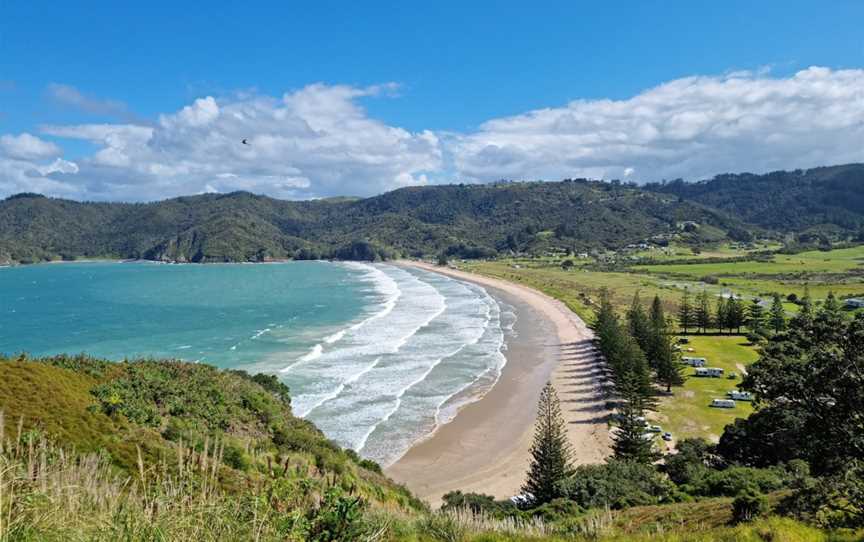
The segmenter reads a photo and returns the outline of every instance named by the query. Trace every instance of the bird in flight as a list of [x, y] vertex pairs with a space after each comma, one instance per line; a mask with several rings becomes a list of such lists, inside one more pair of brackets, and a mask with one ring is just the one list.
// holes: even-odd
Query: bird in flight
[[248, 140], [244, 138], [243, 140], [242, 138], [242, 144], [245, 145], [249, 145]]

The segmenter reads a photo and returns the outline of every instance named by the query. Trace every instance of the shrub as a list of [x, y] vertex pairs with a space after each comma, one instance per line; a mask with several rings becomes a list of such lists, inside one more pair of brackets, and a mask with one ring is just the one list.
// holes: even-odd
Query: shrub
[[747, 488], [739, 493], [734, 500], [732, 504], [732, 509], [733, 521], [738, 523], [751, 521], [756, 518], [764, 515], [768, 513], [769, 507], [767, 499], [764, 495], [760, 494], [753, 488]]
[[483, 494], [471, 493], [466, 493], [456, 490], [448, 493], [443, 496], [443, 504], [441, 508], [442, 511], [459, 510], [467, 510], [474, 514], [482, 514], [494, 517], [502, 517], [515, 514], [517, 510], [514, 504], [509, 501], [496, 501], [492, 496]]
[[667, 501], [675, 489], [674, 485], [655, 469], [653, 465], [627, 461], [613, 460], [605, 464], [578, 466], [574, 475], [559, 484], [565, 496], [584, 508], [600, 508], [604, 507], [623, 508], [631, 506], [655, 504]]
[[705, 496], [720, 496], [733, 497], [750, 488], [762, 492], [770, 492], [786, 487], [791, 478], [782, 467], [775, 467], [764, 469], [745, 467], [732, 467], [724, 470], [711, 470], [703, 477], [695, 481], [686, 488], [690, 494]]

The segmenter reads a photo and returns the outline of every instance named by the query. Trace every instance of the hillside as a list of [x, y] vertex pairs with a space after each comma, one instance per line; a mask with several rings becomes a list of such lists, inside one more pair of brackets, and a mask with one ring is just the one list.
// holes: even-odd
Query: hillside
[[[90, 203], [48, 198], [33, 194], [19, 194], [0, 202], [0, 261], [26, 262], [100, 257], [200, 262], [243, 261], [296, 258], [375, 259], [394, 255], [433, 256], [443, 251], [462, 257], [490, 255], [502, 251], [537, 251], [552, 247], [579, 250], [616, 247], [658, 235], [682, 237], [684, 241], [698, 243], [733, 237], [749, 237], [748, 225], [725, 214], [676, 197], [612, 183], [582, 180], [544, 183], [502, 183], [490, 185], [449, 185], [406, 188], [365, 199], [342, 198], [299, 202], [285, 201], [244, 193], [198, 195], [144, 204]], [[686, 233], [678, 229], [681, 222], [696, 222], [701, 227]]]
[[770, 230], [801, 232], [811, 229], [814, 233], [823, 232], [831, 233], [858, 232], [864, 227], [864, 163], [815, 168], [810, 170], [778, 171], [762, 175], [745, 173], [720, 175], [712, 179], [694, 183], [689, 183], [678, 180], [670, 183], [646, 185], [646, 189], [665, 194], [670, 194], [723, 211], [744, 221]]

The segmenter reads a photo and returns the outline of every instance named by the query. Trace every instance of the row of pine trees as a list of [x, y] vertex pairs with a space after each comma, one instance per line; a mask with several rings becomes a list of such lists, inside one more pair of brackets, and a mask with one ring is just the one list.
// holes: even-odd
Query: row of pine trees
[[[605, 359], [609, 382], [608, 391], [617, 412], [617, 426], [612, 438], [614, 459], [650, 463], [659, 457], [653, 445], [653, 438], [646, 438], [645, 423], [647, 413], [656, 410], [659, 390], [665, 389], [667, 393], [684, 382], [684, 369], [675, 340], [679, 330], [686, 334], [691, 330], [704, 333], [710, 329], [739, 334], [745, 326], [752, 334], [766, 336], [784, 331], [788, 325], [781, 297], [776, 294], [767, 313], [757, 298], [748, 303], [733, 297], [719, 297], [713, 305], [707, 290], [698, 294], [694, 303], [686, 289], [679, 306], [677, 328], [675, 320], [666, 316], [660, 298], [656, 295], [647, 311], [637, 292], [622, 321], [613, 307], [608, 290], [603, 288], [593, 327], [596, 345]], [[572, 453], [558, 399], [552, 384], [548, 382], [541, 394], [533, 444], [531, 449], [532, 459], [523, 491], [532, 496], [535, 504], [548, 502], [560, 496], [559, 482], [573, 474]], [[811, 313], [810, 294], [806, 289], [798, 319], [807, 319]], [[824, 307], [826, 311], [839, 311], [839, 304], [833, 294], [829, 294]]]
[[652, 439], [645, 438], [645, 417], [648, 412], [656, 410], [658, 385], [670, 392], [672, 387], [683, 383], [683, 366], [680, 361], [680, 353], [675, 347], [673, 322], [666, 318], [661, 300], [656, 295], [647, 313], [637, 292], [623, 322], [619, 318], [614, 309], [608, 291], [602, 290], [594, 327], [598, 346], [605, 359], [610, 374], [611, 390], [616, 406], [618, 424], [613, 437], [613, 450], [616, 458], [641, 462], [652, 462], [656, 457]]
[[[773, 294], [771, 307], [766, 311], [760, 299], [754, 298], [749, 303], [732, 296], [728, 298], [718, 297], [716, 303], [712, 306], [710, 294], [704, 290], [692, 300], [689, 291], [685, 290], [679, 305], [678, 321], [681, 331], [686, 334], [692, 331], [705, 333], [713, 328], [721, 333], [740, 333], [745, 326], [753, 333], [764, 336], [769, 332], [778, 333], [785, 330], [787, 323], [786, 314], [779, 294]], [[804, 297], [809, 300], [809, 294]]]

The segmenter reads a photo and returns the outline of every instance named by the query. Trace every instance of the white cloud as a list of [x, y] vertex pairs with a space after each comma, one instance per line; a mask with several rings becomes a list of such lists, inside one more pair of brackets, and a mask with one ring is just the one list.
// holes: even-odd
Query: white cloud
[[[78, 169], [75, 163], [61, 159], [62, 150], [56, 145], [27, 133], [16, 135], [8, 134], [0, 135], [0, 197], [21, 192], [34, 192], [69, 197], [80, 198], [85, 194], [67, 175], [77, 173]], [[51, 178], [54, 174], [58, 178]]]
[[26, 160], [31, 159], [39, 159], [48, 158], [60, 155], [63, 151], [55, 144], [41, 139], [28, 133], [23, 133], [16, 136], [9, 134], [0, 136], [0, 154], [10, 158], [22, 159]]
[[36, 167], [36, 170], [43, 176], [47, 176], [53, 173], [72, 174], [78, 173], [79, 169], [77, 165], [73, 162], [58, 158], [51, 163], [45, 166]]
[[637, 176], [642, 180], [683, 177], [692, 180], [730, 171], [763, 171], [859, 161], [864, 161], [864, 70], [832, 70], [815, 66], [787, 78], [769, 78], [765, 72], [737, 72], [718, 77], [690, 77], [672, 81], [625, 100], [576, 100], [563, 107], [537, 110], [520, 115], [487, 121], [477, 132], [449, 139], [448, 149], [452, 153], [453, 168], [465, 178], [482, 181], [502, 178], [529, 179], [585, 176], [609, 178]]
[[247, 190], [289, 199], [336, 195], [371, 195], [402, 186], [447, 181], [482, 181], [502, 179], [558, 179], [567, 177], [622, 178], [647, 181], [680, 177], [697, 179], [728, 171], [762, 171], [864, 161], [864, 70], [833, 70], [814, 66], [788, 77], [771, 77], [767, 71], [736, 72], [714, 77], [690, 77], [671, 81], [624, 100], [576, 100], [566, 105], [490, 120], [471, 133], [414, 132], [370, 118], [359, 100], [397, 94], [398, 86], [390, 84], [367, 87], [314, 84], [276, 98], [248, 92], [228, 97], [203, 96], [175, 112], [162, 114], [152, 126], [133, 123], [42, 126], [42, 134], [87, 141], [98, 146], [94, 152], [73, 162], [61, 160], [58, 147], [28, 134], [0, 138], [0, 192], [0, 196], [23, 189], [90, 199], [143, 200], [214, 191]]
[[137, 200], [213, 191], [249, 190], [287, 198], [303, 198], [347, 193], [369, 195], [404, 185], [425, 182], [424, 172], [441, 169], [441, 153], [437, 136], [427, 131], [415, 133], [371, 119], [357, 102], [358, 98], [393, 93], [393, 84], [363, 88], [317, 84], [284, 95], [281, 99], [247, 94], [221, 99], [209, 96], [202, 98], [174, 113], [161, 115], [154, 127], [123, 124], [94, 124], [70, 126], [42, 126], [43, 133], [58, 137], [88, 140], [101, 146], [94, 154], [77, 162], [84, 188], [91, 198]]

